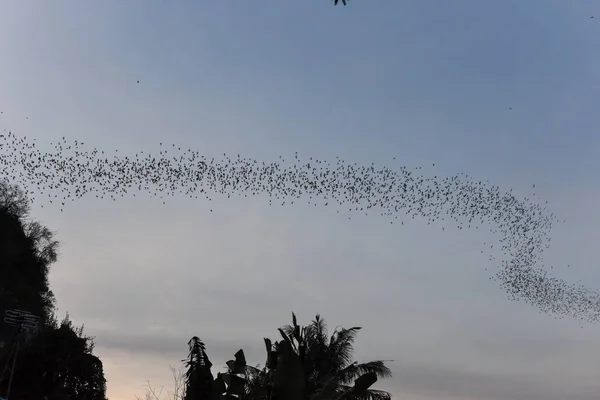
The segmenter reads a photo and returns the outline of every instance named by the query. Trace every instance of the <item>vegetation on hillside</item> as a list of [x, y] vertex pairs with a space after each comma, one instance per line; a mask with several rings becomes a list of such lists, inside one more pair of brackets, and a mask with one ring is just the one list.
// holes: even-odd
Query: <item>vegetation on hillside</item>
[[101, 360], [93, 354], [94, 340], [83, 333], [83, 327], [74, 326], [68, 315], [59, 322], [55, 313], [55, 299], [48, 282], [49, 267], [57, 260], [58, 243], [49, 229], [38, 222], [29, 219], [29, 202], [23, 191], [18, 186], [0, 181], [0, 312], [3, 317], [6, 310], [24, 310], [39, 317], [38, 328], [33, 332], [23, 332], [19, 337], [17, 330], [4, 323], [0, 324], [0, 396], [6, 396], [14, 355], [13, 350], [18, 343], [18, 349], [10, 397], [22, 400], [46, 399], [51, 400], [106, 400], [106, 384]]

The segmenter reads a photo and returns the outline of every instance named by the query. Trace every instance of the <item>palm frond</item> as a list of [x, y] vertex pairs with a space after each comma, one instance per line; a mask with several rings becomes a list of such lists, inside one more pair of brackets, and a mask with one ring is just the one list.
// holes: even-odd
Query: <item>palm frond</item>
[[327, 326], [325, 320], [318, 314], [317, 314], [314, 320], [311, 322], [310, 326], [311, 328], [317, 336], [322, 336], [320, 337], [326, 338], [328, 334], [327, 330]]
[[294, 327], [291, 325], [284, 325], [286, 326], [282, 326], [281, 328], [286, 335], [290, 338], [293, 338], [294, 334]]
[[305, 329], [301, 328], [297, 323], [297, 319], [295, 313], [292, 313], [292, 318], [293, 322], [292, 325], [286, 325], [281, 328], [286, 334], [289, 338], [296, 342], [298, 346], [303, 342], [303, 338]]
[[342, 343], [352, 343], [356, 337], [358, 331], [362, 329], [361, 327], [354, 327], [350, 328], [342, 328], [335, 331], [330, 340], [330, 346], [333, 342]]
[[327, 326], [324, 319], [317, 314], [315, 318], [308, 327], [307, 325], [305, 336], [309, 353], [312, 352], [317, 352], [324, 353], [329, 345]]
[[[343, 396], [344, 400], [391, 400], [391, 394], [385, 391], [372, 389], [370, 389], [358, 395], [351, 395]], [[350, 386], [340, 386], [340, 393], [349, 393], [353, 387]]]
[[268, 399], [270, 394], [272, 377], [267, 369], [260, 369], [256, 367], [249, 367], [247, 370], [245, 384], [245, 393], [242, 397], [243, 399], [256, 400]]
[[278, 330], [280, 334], [286, 343], [296, 352], [297, 352], [297, 349], [296, 344], [294, 340], [292, 340], [293, 336], [288, 335], [284, 330], [283, 328], [279, 328]]
[[354, 397], [355, 399], [356, 400], [391, 400], [391, 395], [390, 393], [385, 391], [371, 389], [366, 391], [362, 394]]
[[354, 350], [353, 345], [354, 340], [358, 332], [362, 328], [358, 327], [354, 327], [347, 329], [344, 328], [337, 330], [333, 333], [329, 342], [329, 356], [333, 359], [335, 359], [340, 369], [345, 367], [352, 363]]
[[251, 377], [257, 376], [261, 374], [263, 370], [260, 366], [254, 366], [246, 365], [245, 370], [245, 374], [248, 376], [253, 376]]
[[364, 363], [354, 363], [341, 370], [338, 374], [340, 384], [349, 384], [351, 383], [360, 376], [365, 374], [374, 372], [378, 378], [388, 378], [392, 376], [390, 369], [386, 366], [383, 361], [372, 361]]

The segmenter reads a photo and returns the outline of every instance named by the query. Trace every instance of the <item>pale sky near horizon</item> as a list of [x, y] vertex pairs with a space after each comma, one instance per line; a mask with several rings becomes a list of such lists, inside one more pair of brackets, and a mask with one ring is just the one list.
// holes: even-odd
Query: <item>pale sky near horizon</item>
[[[158, 152], [158, 142], [176, 143], [211, 156], [239, 154], [267, 161], [299, 152], [305, 156], [399, 166], [422, 166], [432, 174], [451, 175], [462, 172], [529, 197], [533, 183], [537, 194], [566, 223], [555, 227], [546, 259], [559, 277], [600, 288], [598, 257], [600, 142], [597, 126], [600, 85], [600, 6], [597, 1], [518, 0], [386, 1], [351, 0], [345, 8], [324, 0], [264, 1], [2, 1], [0, 7], [0, 127], [45, 143], [62, 138], [82, 140], [89, 146], [129, 154], [142, 150]], [[277, 338], [277, 327], [290, 323], [292, 310], [304, 324], [321, 312], [331, 327], [362, 325], [356, 344], [357, 360], [386, 359], [395, 376], [376, 385], [403, 400], [592, 400], [600, 391], [600, 327], [570, 319], [555, 320], [524, 303], [510, 301], [485, 268], [493, 266], [480, 251], [484, 242], [495, 239], [480, 230], [441, 229], [441, 225], [412, 219], [401, 226], [376, 216], [349, 218], [325, 208], [305, 205], [274, 207], [265, 198], [195, 201], [182, 197], [163, 202], [149, 197], [101, 201], [89, 197], [60, 210], [34, 205], [32, 215], [57, 232], [61, 245], [60, 257], [50, 273], [59, 308], [96, 337], [97, 353], [103, 361], [111, 400], [135, 399], [148, 379], [154, 386], [170, 385], [170, 367], [187, 356], [187, 341], [195, 334], [204, 341], [214, 365], [221, 365], [242, 347], [251, 363], [264, 363], [263, 337]]]

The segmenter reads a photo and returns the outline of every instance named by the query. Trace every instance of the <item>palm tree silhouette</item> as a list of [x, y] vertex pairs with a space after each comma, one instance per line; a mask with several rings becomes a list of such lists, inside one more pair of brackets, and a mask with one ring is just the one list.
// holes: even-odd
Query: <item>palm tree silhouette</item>
[[[297, 355], [303, 370], [306, 394], [312, 399], [316, 393], [328, 398], [343, 398], [347, 400], [387, 400], [392, 399], [390, 393], [379, 390], [370, 389], [355, 393], [352, 384], [367, 374], [379, 378], [391, 377], [391, 372], [382, 360], [359, 363], [353, 360], [354, 349], [353, 345], [357, 334], [361, 327], [343, 328], [335, 329], [331, 336], [328, 336], [327, 326], [324, 319], [318, 314], [308, 326], [300, 327], [297, 323], [296, 315], [292, 313], [293, 323], [278, 329], [285, 343], [290, 343], [293, 352]], [[282, 344], [275, 343], [274, 350]], [[269, 345], [268, 340], [265, 340], [268, 349]]]

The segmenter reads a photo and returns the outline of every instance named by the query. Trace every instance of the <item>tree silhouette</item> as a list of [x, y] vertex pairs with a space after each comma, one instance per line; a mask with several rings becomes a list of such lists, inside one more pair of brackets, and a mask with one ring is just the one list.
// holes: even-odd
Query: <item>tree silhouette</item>
[[237, 352], [234, 359], [227, 362], [227, 372], [218, 374], [214, 380], [210, 369], [212, 365], [208, 359], [205, 346], [197, 337], [193, 337], [188, 343], [190, 351], [185, 363], [187, 368], [185, 400], [383, 400], [388, 400], [392, 398], [388, 392], [369, 389], [380, 377], [390, 377], [391, 373], [382, 360], [360, 363], [353, 361], [353, 342], [360, 327], [336, 329], [329, 338], [325, 322], [318, 314], [308, 327], [300, 327], [297, 323], [296, 317], [293, 313], [293, 324], [278, 329], [283, 340], [276, 342], [266, 339], [267, 361], [263, 368], [247, 365], [243, 349]]
[[[55, 316], [54, 297], [48, 282], [49, 266], [57, 260], [58, 243], [49, 229], [38, 222], [25, 219], [29, 216], [29, 202], [23, 191], [17, 186], [0, 181], [0, 314], [10, 309], [23, 309], [41, 318], [37, 331], [17, 337], [17, 331], [0, 322], [0, 369], [4, 370], [12, 355], [13, 344], [18, 343], [19, 348], [11, 390], [11, 397], [27, 400], [41, 399], [56, 400], [105, 400], [106, 384], [101, 361], [93, 355], [94, 341], [83, 334], [83, 327], [74, 327], [68, 315], [59, 323]], [[9, 377], [3, 374], [0, 378], [0, 396], [6, 392]]]
[[[58, 242], [53, 239], [52, 231], [35, 221], [25, 221], [29, 211], [29, 204], [23, 192], [17, 187], [0, 181], [0, 314], [9, 309], [24, 309], [40, 317], [43, 324], [51, 319], [54, 311], [54, 296], [49, 286], [48, 275], [50, 265], [56, 261], [57, 255]], [[0, 328], [0, 341], [9, 341], [12, 333], [1, 323]]]
[[336, 329], [329, 338], [325, 320], [318, 315], [308, 326], [302, 327], [297, 324], [296, 315], [292, 313], [293, 324], [278, 329], [284, 341], [277, 344], [285, 343], [297, 357], [304, 375], [304, 387], [309, 397], [319, 393], [325, 396], [342, 397], [346, 399], [355, 399], [386, 400], [391, 398], [390, 394], [384, 391], [369, 389], [357, 394], [351, 385], [363, 376], [382, 378], [391, 377], [391, 372], [383, 361], [372, 361], [364, 363], [359, 363], [353, 360], [354, 349], [353, 344], [360, 327], [344, 328]]
[[213, 400], [214, 396], [214, 379], [211, 370], [212, 365], [206, 353], [204, 343], [198, 337], [194, 337], [188, 342], [189, 350], [188, 358], [184, 361], [187, 369], [185, 375], [185, 387], [183, 400]]
[[23, 218], [29, 214], [30, 207], [29, 202], [25, 194], [18, 185], [13, 185], [5, 181], [0, 181], [0, 213], [8, 214], [18, 218]]
[[94, 345], [93, 339], [84, 335], [83, 326], [75, 327], [67, 314], [65, 318], [59, 323], [55, 320], [50, 324], [41, 328], [20, 351], [15, 377], [11, 391], [11, 397], [22, 399], [40, 399], [46, 396], [50, 399], [58, 399], [105, 400], [106, 384], [102, 363], [93, 353]]

